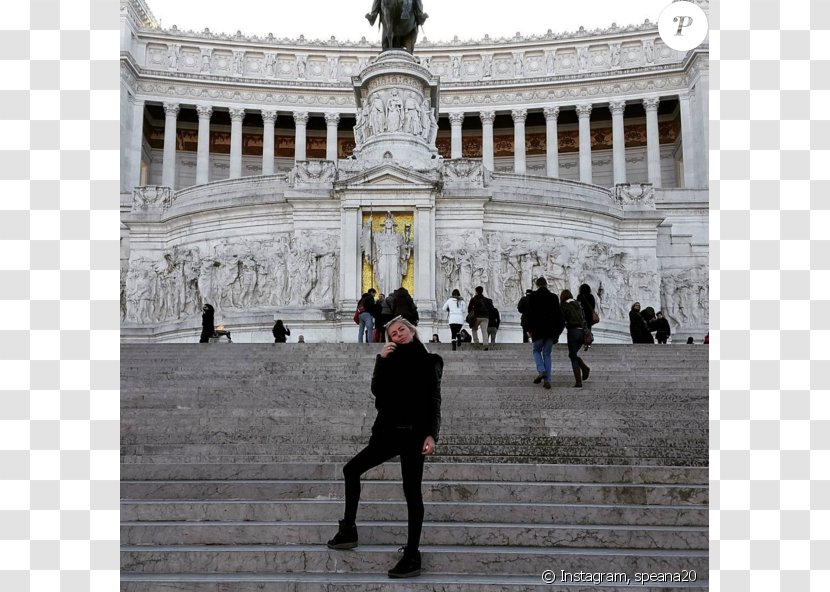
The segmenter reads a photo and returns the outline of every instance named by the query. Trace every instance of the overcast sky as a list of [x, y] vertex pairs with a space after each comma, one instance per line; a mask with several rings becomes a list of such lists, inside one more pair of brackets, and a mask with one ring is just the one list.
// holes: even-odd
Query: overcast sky
[[[609, 27], [614, 22], [621, 26], [641, 23], [647, 18], [656, 23], [660, 13], [672, 0], [423, 0], [424, 10], [430, 15], [422, 34], [432, 41], [449, 41], [456, 35], [461, 39], [480, 39], [486, 33], [493, 37], [513, 36], [517, 32], [527, 35], [543, 34], [549, 29], [557, 32], [576, 31], [581, 25], [588, 29]], [[363, 16], [371, 8], [372, 0], [312, 0], [308, 1], [248, 0], [146, 0], [152, 11], [166, 29], [176, 25], [179, 29], [200, 31], [207, 27], [214, 33], [234, 33], [240, 29], [243, 34], [295, 38], [302, 34], [307, 39], [328, 39], [333, 35], [339, 40], [358, 41], [363, 35], [370, 41], [379, 41], [377, 26], [371, 27]]]

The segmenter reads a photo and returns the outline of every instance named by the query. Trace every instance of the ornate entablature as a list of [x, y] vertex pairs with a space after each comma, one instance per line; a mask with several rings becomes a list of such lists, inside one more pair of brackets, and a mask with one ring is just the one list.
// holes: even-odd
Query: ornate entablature
[[[415, 55], [422, 65], [441, 80], [445, 106], [488, 106], [504, 104], [533, 106], [536, 102], [583, 97], [623, 96], [628, 92], [639, 95], [649, 92], [681, 91], [688, 86], [691, 67], [698, 71], [707, 67], [708, 46], [687, 53], [672, 50], [661, 41], [655, 24], [645, 20], [642, 24], [562, 33], [462, 41], [440, 42], [420, 41]], [[232, 102], [256, 101], [264, 104], [307, 105], [323, 110], [354, 106], [350, 80], [375, 61], [380, 45], [361, 41], [291, 39], [211, 33], [208, 29], [199, 32], [144, 26], [132, 48], [133, 67], [140, 82], [136, 91], [148, 95], [175, 96], [180, 88], [182, 98], [221, 100]], [[122, 4], [134, 2], [146, 6], [142, 0], [124, 0]], [[281, 92], [273, 91], [276, 82]]]

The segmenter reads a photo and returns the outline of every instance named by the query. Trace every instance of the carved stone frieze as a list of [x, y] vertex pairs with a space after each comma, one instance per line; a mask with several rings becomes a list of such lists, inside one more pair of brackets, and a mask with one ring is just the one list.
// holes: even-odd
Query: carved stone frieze
[[330, 183], [334, 181], [336, 176], [336, 166], [333, 161], [315, 160], [309, 160], [305, 161], [298, 161], [289, 176], [289, 183], [293, 186], [308, 184]]
[[649, 183], [632, 184], [627, 183], [623, 184], [618, 184], [614, 186], [614, 199], [623, 206], [633, 206], [651, 208], [655, 208], [655, 194], [653, 185]]
[[481, 161], [477, 159], [455, 159], [443, 161], [442, 174], [446, 182], [461, 182], [479, 184], [483, 184], [484, 173], [484, 169]]
[[132, 207], [132, 211], [145, 211], [154, 210], [163, 212], [169, 209], [172, 205], [174, 201], [172, 188], [164, 186], [143, 186], [134, 188], [133, 192]]

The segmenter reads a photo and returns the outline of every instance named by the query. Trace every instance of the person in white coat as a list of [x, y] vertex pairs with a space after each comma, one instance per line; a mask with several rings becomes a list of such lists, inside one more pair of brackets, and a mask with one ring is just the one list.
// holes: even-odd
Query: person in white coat
[[459, 289], [454, 289], [450, 298], [444, 303], [443, 310], [448, 312], [448, 322], [451, 332], [451, 341], [456, 341], [459, 332], [464, 324], [467, 311], [467, 303], [461, 297]]

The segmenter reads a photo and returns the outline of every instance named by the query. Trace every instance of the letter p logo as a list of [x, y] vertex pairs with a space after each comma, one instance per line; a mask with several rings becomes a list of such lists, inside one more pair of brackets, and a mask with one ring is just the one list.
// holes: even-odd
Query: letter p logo
[[684, 0], [672, 2], [662, 10], [658, 20], [658, 29], [661, 40], [666, 47], [656, 48], [657, 52], [655, 59], [669, 55], [668, 50], [683, 51], [689, 51], [699, 46], [706, 38], [708, 31], [708, 19], [706, 14], [697, 4]]
[[682, 28], [691, 26], [694, 21], [691, 16], [675, 16], [671, 21], [678, 23], [677, 29], [675, 35], [676, 36], [682, 36]]

